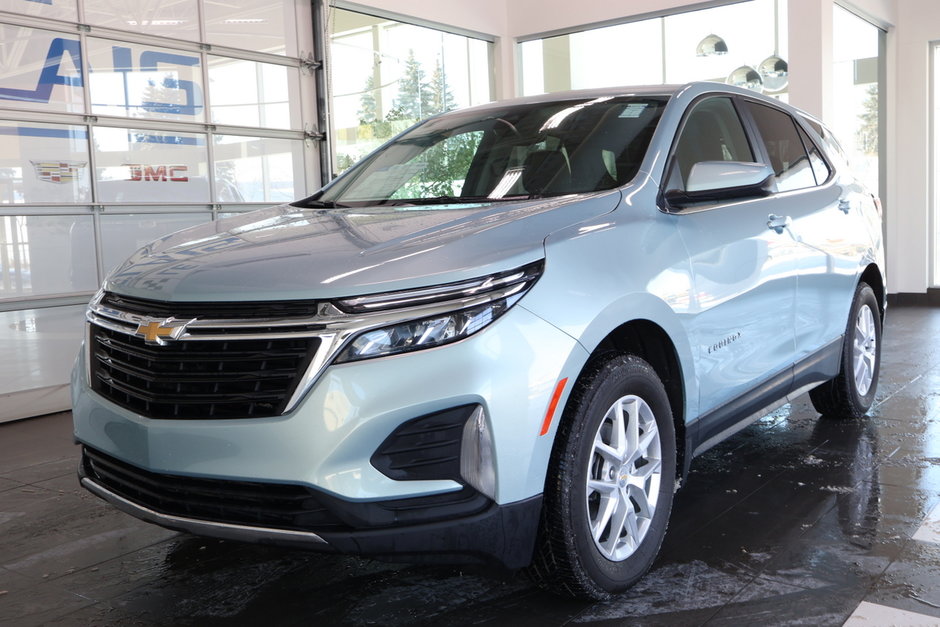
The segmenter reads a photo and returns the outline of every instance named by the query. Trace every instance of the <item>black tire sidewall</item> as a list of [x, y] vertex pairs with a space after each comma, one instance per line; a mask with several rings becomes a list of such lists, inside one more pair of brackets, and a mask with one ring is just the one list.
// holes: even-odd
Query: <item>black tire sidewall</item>
[[[571, 431], [579, 437], [569, 439], [567, 457], [571, 462], [567, 485], [567, 510], [576, 558], [587, 575], [605, 592], [614, 592], [626, 589], [647, 571], [659, 550], [668, 522], [674, 489], [676, 461], [674, 427], [668, 397], [654, 370], [644, 361], [631, 357], [616, 357], [608, 362], [594, 380], [573, 417], [578, 422]], [[631, 394], [640, 397], [651, 407], [658, 426], [661, 446], [662, 470], [660, 489], [653, 520], [639, 548], [623, 562], [613, 562], [600, 553], [592, 538], [585, 504], [588, 467], [593, 448], [594, 437], [607, 411], [618, 399]]]

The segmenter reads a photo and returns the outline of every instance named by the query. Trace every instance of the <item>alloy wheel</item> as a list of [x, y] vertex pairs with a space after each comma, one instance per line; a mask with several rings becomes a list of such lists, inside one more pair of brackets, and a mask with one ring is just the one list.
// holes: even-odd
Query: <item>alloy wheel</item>
[[856, 317], [853, 345], [853, 373], [857, 393], [861, 396], [867, 395], [873, 381], [877, 356], [877, 340], [874, 316], [869, 306], [861, 306]]
[[641, 397], [629, 395], [619, 399], [608, 409], [594, 437], [587, 475], [586, 504], [591, 535], [596, 546], [603, 556], [612, 561], [621, 562], [631, 556], [641, 544], [649, 528], [656, 509], [662, 473], [662, 455], [659, 429], [652, 409]]

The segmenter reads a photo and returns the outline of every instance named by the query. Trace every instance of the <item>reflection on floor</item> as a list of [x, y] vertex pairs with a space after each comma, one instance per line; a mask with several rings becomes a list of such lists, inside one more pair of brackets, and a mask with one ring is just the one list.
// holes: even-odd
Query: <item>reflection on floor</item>
[[207, 540], [163, 530], [120, 513], [76, 486], [77, 449], [72, 445], [68, 413], [0, 426], [0, 625], [209, 625], [273, 623], [280, 625], [560, 625], [590, 623], [644, 625], [843, 625], [940, 624], [940, 341], [940, 309], [895, 307], [890, 311], [878, 401], [870, 416], [858, 422], [819, 420], [804, 396], [696, 459], [687, 486], [679, 493], [662, 553], [650, 573], [632, 590], [608, 602], [590, 604], [554, 598], [536, 589], [522, 576], [478, 569], [385, 564], [366, 560]]

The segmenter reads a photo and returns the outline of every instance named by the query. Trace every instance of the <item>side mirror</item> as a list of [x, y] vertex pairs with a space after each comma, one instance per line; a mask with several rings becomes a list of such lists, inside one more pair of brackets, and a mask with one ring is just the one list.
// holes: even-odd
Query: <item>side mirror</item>
[[666, 191], [664, 195], [666, 201], [672, 207], [681, 208], [689, 205], [745, 198], [764, 197], [773, 192], [774, 184], [774, 173], [770, 165], [748, 162], [726, 161], [705, 161], [694, 164], [689, 174], [685, 190], [674, 189]]

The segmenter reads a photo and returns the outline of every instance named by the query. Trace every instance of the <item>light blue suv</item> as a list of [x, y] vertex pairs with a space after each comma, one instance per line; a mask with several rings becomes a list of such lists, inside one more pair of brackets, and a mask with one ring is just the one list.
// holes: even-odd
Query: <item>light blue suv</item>
[[74, 432], [84, 451], [79, 475], [85, 488], [132, 515], [171, 528], [210, 536], [368, 555], [391, 560], [486, 561], [528, 570], [547, 589], [597, 599], [627, 588], [649, 568], [661, 544], [675, 493], [695, 456], [805, 390], [822, 414], [856, 419], [868, 410], [875, 394], [886, 296], [880, 205], [850, 174], [837, 142], [820, 122], [774, 100], [715, 83], [555, 94], [497, 103], [442, 115], [417, 124], [308, 199], [181, 231], [141, 249], [109, 276], [87, 311], [87, 337], [73, 376]]

